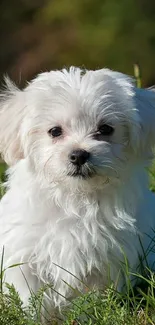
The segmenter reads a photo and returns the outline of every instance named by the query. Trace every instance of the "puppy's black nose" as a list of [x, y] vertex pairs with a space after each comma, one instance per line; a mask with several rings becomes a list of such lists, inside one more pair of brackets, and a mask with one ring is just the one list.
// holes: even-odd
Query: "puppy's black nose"
[[81, 149], [72, 151], [70, 155], [69, 156], [70, 162], [74, 164], [75, 165], [81, 166], [81, 165], [85, 164], [88, 159], [90, 154], [88, 154], [90, 153], [84, 150], [79, 150]]

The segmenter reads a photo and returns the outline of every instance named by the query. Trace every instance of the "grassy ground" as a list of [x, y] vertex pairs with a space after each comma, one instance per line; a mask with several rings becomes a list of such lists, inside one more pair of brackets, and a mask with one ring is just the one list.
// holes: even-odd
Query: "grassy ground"
[[[126, 291], [123, 295], [117, 292], [112, 284], [105, 293], [97, 292], [88, 292], [72, 302], [69, 308], [65, 313], [65, 320], [61, 324], [68, 325], [126, 325], [155, 325], [155, 278], [154, 274], [147, 270], [147, 276], [143, 277], [141, 285], [133, 290], [129, 280]], [[12, 286], [8, 287], [9, 292], [7, 295], [3, 293], [3, 273], [1, 269], [0, 282], [0, 325], [41, 325], [40, 310], [43, 290], [40, 291], [37, 296], [33, 296], [30, 300], [29, 308], [25, 309], [23, 306], [18, 294]], [[150, 186], [152, 191], [155, 191], [155, 163], [150, 172]], [[5, 165], [0, 163], [0, 179], [4, 181], [5, 177], [4, 176]], [[52, 320], [48, 323], [51, 325], [57, 325], [56, 321]], [[1, 191], [1, 195], [3, 195], [3, 191]]]

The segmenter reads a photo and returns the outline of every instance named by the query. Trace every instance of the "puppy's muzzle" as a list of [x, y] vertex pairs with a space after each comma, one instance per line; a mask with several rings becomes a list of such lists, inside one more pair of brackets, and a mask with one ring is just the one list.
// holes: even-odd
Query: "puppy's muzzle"
[[85, 164], [88, 160], [90, 155], [89, 152], [85, 151], [87, 150], [82, 150], [78, 149], [80, 150], [75, 150], [70, 153], [69, 158], [70, 162], [74, 165], [78, 167], [80, 167]]

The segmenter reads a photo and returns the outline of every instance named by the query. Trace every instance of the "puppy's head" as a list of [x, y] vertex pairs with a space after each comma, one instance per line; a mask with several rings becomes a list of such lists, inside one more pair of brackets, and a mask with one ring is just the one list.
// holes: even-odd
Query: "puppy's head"
[[76, 186], [81, 183], [87, 183], [101, 186], [110, 180], [119, 179], [128, 164], [138, 160], [145, 160], [150, 153], [155, 141], [155, 93], [149, 90], [136, 89], [131, 79], [123, 74], [104, 69], [96, 71], [88, 71], [84, 74], [80, 69], [72, 68], [70, 70], [56, 71], [41, 74], [35, 79], [22, 91], [18, 90], [11, 82], [7, 80], [7, 90], [1, 96], [0, 127], [0, 150], [4, 158], [9, 165], [15, 164], [21, 159], [28, 159], [33, 170], [36, 174], [50, 183], [60, 183], [64, 182]]

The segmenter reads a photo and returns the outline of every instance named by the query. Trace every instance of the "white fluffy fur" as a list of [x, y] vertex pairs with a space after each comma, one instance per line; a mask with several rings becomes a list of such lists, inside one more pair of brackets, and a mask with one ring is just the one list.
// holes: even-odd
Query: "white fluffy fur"
[[[139, 264], [139, 256], [142, 252], [139, 236], [146, 251], [150, 240], [146, 234], [153, 236], [153, 229], [155, 225], [155, 201], [154, 196], [148, 189], [148, 178], [146, 168], [149, 164], [155, 139], [155, 93], [150, 90], [137, 89], [131, 79], [123, 74], [104, 69], [96, 71], [86, 71], [85, 75], [78, 67], [69, 70], [53, 71], [41, 74], [35, 79], [21, 92], [7, 79], [7, 90], [1, 95], [0, 128], [0, 150], [5, 160], [10, 166], [8, 173], [7, 192], [2, 199], [0, 205], [0, 246], [5, 248], [4, 268], [16, 263], [27, 263], [20, 267], [9, 268], [6, 272], [6, 281], [13, 282], [26, 305], [30, 292], [28, 285], [35, 292], [44, 282], [52, 284], [59, 295], [54, 290], [49, 290], [48, 295], [51, 300], [51, 306], [60, 306], [65, 303], [63, 296], [70, 297], [73, 292], [65, 282], [74, 287], [84, 291], [83, 282], [87, 284], [90, 288], [95, 287], [102, 289], [107, 285], [109, 269], [112, 280], [116, 280], [125, 254], [128, 259], [131, 270], [135, 272]], [[83, 172], [93, 169], [95, 173], [93, 177], [84, 179], [67, 176], [68, 172], [74, 172], [68, 157], [72, 149], [82, 148], [90, 152], [90, 160]], [[115, 130], [113, 135], [100, 141], [95, 140], [93, 136], [100, 121], [112, 125]], [[63, 131], [63, 137], [52, 139], [48, 133], [48, 129], [61, 124]], [[125, 280], [122, 272], [119, 283], [120, 290]], [[149, 254], [148, 259], [150, 265], [154, 262], [153, 254]]]

